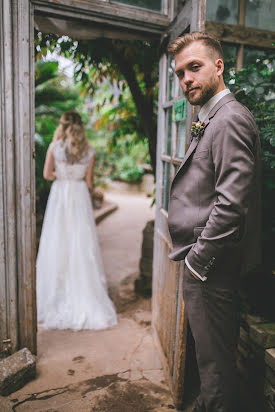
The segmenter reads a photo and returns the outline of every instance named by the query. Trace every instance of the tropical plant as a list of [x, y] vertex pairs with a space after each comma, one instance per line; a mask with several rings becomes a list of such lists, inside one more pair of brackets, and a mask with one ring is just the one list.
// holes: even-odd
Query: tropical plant
[[76, 42], [67, 37], [59, 38], [59, 36], [37, 33], [36, 39], [36, 53], [44, 54], [47, 49], [55, 50], [66, 57], [72, 57], [76, 65], [76, 69], [75, 78], [81, 82], [83, 88], [93, 94], [95, 92], [97, 85], [102, 83], [107, 77], [112, 81], [121, 82], [123, 86], [127, 83], [136, 109], [128, 119], [128, 124], [138, 125], [136, 132], [141, 139], [147, 138], [152, 167], [155, 172], [156, 160], [156, 133], [157, 107], [156, 103], [158, 74], [158, 41], [125, 41], [108, 39], [92, 40], [87, 41], [83, 40]]
[[275, 280], [274, 276], [275, 262], [274, 250], [275, 240], [275, 216], [274, 212], [275, 196], [275, 92], [274, 88], [275, 80], [275, 55], [270, 54], [257, 60], [241, 70], [232, 74], [229, 83], [230, 88], [240, 102], [247, 106], [254, 115], [260, 134], [262, 149], [262, 210], [263, 236], [262, 240], [263, 262], [262, 266], [254, 273], [254, 283], [252, 279], [245, 283], [245, 288], [249, 296], [249, 304], [254, 310], [262, 312], [265, 316], [270, 317], [272, 312], [275, 313], [274, 295], [275, 291]]

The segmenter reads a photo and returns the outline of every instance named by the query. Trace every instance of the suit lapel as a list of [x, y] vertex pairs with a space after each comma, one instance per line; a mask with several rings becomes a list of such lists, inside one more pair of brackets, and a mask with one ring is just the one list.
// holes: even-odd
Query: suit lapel
[[[204, 122], [205, 124], [205, 130], [206, 128], [210, 122], [211, 118], [213, 118], [218, 110], [225, 104], [233, 100], [236, 100], [234, 96], [230, 93], [229, 93], [218, 101], [218, 102], [210, 112], [207, 118]], [[195, 139], [193, 139], [187, 151], [179, 168], [175, 176], [176, 177], [187, 161], [192, 154], [195, 150], [199, 142]]]
[[[191, 143], [187, 151], [179, 168], [176, 175], [178, 174], [178, 173], [182, 168], [188, 159], [192, 154], [195, 150], [199, 142], [199, 141], [194, 138]], [[205, 129], [209, 123], [209, 119], [206, 119], [204, 123], [205, 123]]]
[[198, 141], [195, 139], [193, 139], [187, 151], [179, 168], [177, 172], [177, 174], [184, 165], [188, 159], [192, 154], [195, 150], [198, 144]]
[[208, 122], [213, 118], [219, 109], [224, 105], [231, 101], [235, 101], [236, 100], [233, 94], [232, 93], [228, 93], [228, 94], [221, 98], [214, 107], [213, 107], [208, 116]]

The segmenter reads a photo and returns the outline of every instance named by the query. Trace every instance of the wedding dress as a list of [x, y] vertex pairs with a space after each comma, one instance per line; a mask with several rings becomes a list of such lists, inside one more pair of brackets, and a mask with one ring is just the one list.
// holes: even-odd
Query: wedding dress
[[115, 325], [117, 321], [116, 312], [107, 292], [106, 281], [97, 236], [91, 201], [85, 179], [85, 175], [91, 158], [94, 154], [93, 148], [89, 147], [88, 153], [76, 163], [68, 163], [63, 140], [50, 144], [55, 163], [56, 179], [52, 185], [45, 214], [37, 259], [37, 301], [38, 323], [48, 329], [71, 329], [75, 330], [88, 329], [101, 329]]

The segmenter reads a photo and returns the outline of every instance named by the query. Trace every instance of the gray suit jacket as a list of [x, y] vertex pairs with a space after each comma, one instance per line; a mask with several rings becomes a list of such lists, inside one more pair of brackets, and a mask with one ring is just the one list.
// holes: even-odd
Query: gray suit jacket
[[168, 212], [168, 224], [173, 246], [172, 251], [169, 256], [172, 260], [182, 260], [187, 256], [189, 264], [202, 276], [211, 276], [211, 271], [215, 267], [222, 267], [225, 258], [235, 248], [242, 249], [242, 263], [243, 271], [247, 271], [251, 266], [260, 263], [260, 224], [261, 220], [260, 207], [260, 141], [254, 118], [247, 108], [240, 104], [231, 93], [222, 98], [211, 111], [206, 121], [204, 134], [198, 143], [194, 138], [172, 183]]

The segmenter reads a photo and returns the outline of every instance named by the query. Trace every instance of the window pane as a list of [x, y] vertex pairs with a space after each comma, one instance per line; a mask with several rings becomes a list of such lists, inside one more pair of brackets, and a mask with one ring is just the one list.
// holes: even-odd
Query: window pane
[[186, 140], [186, 123], [185, 119], [177, 123], [177, 140], [176, 153], [176, 157], [181, 158], [183, 158], [185, 154]]
[[[180, 87], [180, 84], [178, 89], [179, 91], [179, 97], [183, 97], [184, 95], [181, 85]], [[179, 81], [176, 77], [176, 81], [179, 82]]]
[[162, 10], [162, 0], [115, 0], [115, 1], [126, 4], [138, 7], [145, 8], [149, 10], [157, 11], [161, 12]]
[[239, 0], [208, 0], [207, 3], [206, 19], [210, 21], [214, 21], [226, 24], [238, 24], [239, 14]]
[[224, 57], [224, 79], [226, 84], [228, 84], [228, 82], [232, 73], [232, 71], [234, 71], [236, 67], [237, 53], [237, 47], [234, 45], [223, 43], [222, 42], [222, 46]]
[[167, 98], [168, 100], [172, 100], [174, 97], [175, 93], [174, 74], [175, 63], [173, 57], [169, 56], [168, 63], [168, 74], [167, 93]]
[[266, 57], [267, 53], [263, 50], [256, 49], [244, 47], [244, 67], [250, 64], [254, 64], [257, 60], [257, 59], [261, 59]]
[[170, 156], [171, 154], [172, 133], [172, 114], [173, 108], [171, 107], [166, 110], [166, 115], [165, 113], [166, 119], [166, 129], [165, 134], [166, 132], [166, 137], [165, 142], [166, 140], [165, 150], [164, 152], [165, 154]]
[[163, 193], [162, 206], [167, 212], [168, 210], [168, 206], [170, 190], [170, 180], [171, 164], [166, 162], [163, 162]]
[[246, 0], [246, 16], [245, 25], [248, 27], [252, 27], [256, 29], [261, 29], [274, 31], [275, 23], [275, 0]]
[[226, 43], [222, 43], [222, 47], [224, 56], [224, 63], [229, 65], [232, 67], [236, 67], [236, 61], [237, 51], [237, 47], [234, 45], [233, 45]]

